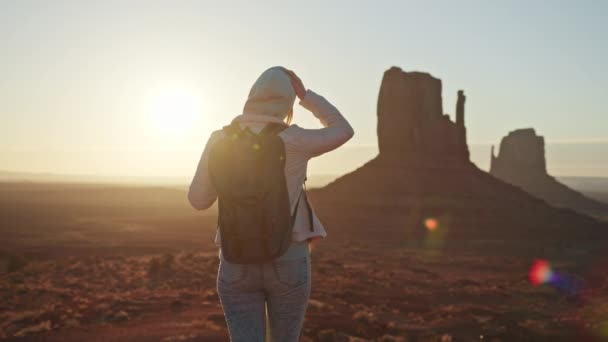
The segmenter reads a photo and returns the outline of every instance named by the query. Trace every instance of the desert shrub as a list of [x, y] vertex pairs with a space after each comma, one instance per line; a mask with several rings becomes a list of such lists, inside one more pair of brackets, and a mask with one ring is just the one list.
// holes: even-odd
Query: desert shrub
[[159, 257], [155, 257], [150, 260], [148, 267], [148, 276], [155, 277], [164, 275], [168, 275], [173, 270], [175, 263], [175, 256], [169, 253]]
[[376, 317], [375, 317], [374, 313], [368, 311], [362, 310], [356, 312], [353, 316], [353, 320], [369, 323], [373, 323], [377, 321]]
[[129, 315], [127, 312], [120, 310], [122, 311], [115, 312], [111, 315], [109, 320], [113, 322], [120, 322], [124, 321], [129, 320]]
[[159, 258], [154, 258], [150, 260], [148, 267], [148, 276], [155, 276], [159, 274], [161, 270], [161, 263]]
[[385, 334], [377, 341], [382, 342], [407, 342], [407, 339], [404, 337], [399, 337], [386, 334]]
[[342, 332], [338, 332], [334, 329], [325, 329], [318, 332], [316, 340], [320, 342], [348, 342], [355, 339], [350, 336], [349, 335]]
[[164, 269], [171, 269], [173, 266], [175, 262], [175, 258], [173, 254], [168, 253], [168, 254], [163, 255], [161, 259], [161, 267]]
[[195, 257], [193, 253], [191, 252], [186, 252], [182, 254], [181, 253], [179, 260], [183, 262], [191, 262]]
[[27, 260], [23, 257], [12, 253], [4, 252], [0, 252], [0, 274], [5, 273], [9, 273], [18, 271], [24, 268], [27, 264]]
[[46, 320], [37, 324], [22, 329], [16, 333], [15, 334], [16, 337], [22, 337], [29, 334], [35, 333], [39, 333], [51, 330], [52, 328], [52, 324], [50, 320]]
[[334, 342], [336, 338], [336, 331], [333, 329], [327, 329], [320, 331], [318, 334], [318, 341], [323, 342]]

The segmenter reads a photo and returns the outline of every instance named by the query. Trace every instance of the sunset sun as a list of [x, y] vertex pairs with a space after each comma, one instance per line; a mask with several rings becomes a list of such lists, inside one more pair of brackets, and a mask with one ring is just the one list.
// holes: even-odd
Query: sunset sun
[[195, 124], [202, 114], [201, 102], [199, 97], [190, 92], [180, 89], [168, 89], [157, 92], [149, 101], [149, 107], [148, 112], [156, 128], [165, 133], [177, 134], [186, 131]]

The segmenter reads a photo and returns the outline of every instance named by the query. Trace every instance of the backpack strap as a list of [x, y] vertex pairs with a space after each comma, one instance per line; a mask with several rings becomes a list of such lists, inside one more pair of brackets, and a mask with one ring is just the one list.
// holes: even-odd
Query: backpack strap
[[301, 192], [299, 197], [298, 195], [298, 198], [296, 202], [294, 210], [291, 216], [291, 226], [293, 227], [295, 224], [295, 220], [297, 216], [298, 209], [299, 203], [302, 194]]
[[[302, 190], [297, 200], [295, 205], [294, 210], [291, 216], [291, 226], [294, 226], [297, 215], [300, 200], [303, 195], [307, 207], [309, 222], [309, 228], [312, 233], [314, 230], [314, 225], [312, 208], [308, 200], [306, 192], [306, 182], [307, 178], [305, 178], [303, 185]], [[279, 123], [268, 123], [259, 133], [261, 136], [276, 135], [280, 133], [288, 127], [284, 125]]]
[[309, 228], [312, 233], [314, 230], [314, 225], [312, 208], [308, 200], [307, 195], [306, 182], [307, 178], [305, 178], [305, 180], [303, 184], [303, 190], [302, 190], [305, 200], [306, 206], [307, 204], [309, 223]]
[[303, 195], [307, 207], [309, 222], [309, 228], [312, 233], [314, 230], [314, 225], [312, 207], [311, 207], [306, 194], [306, 179], [305, 179], [302, 190], [300, 194], [297, 199], [293, 214], [292, 213], [291, 220], [291, 226], [293, 227], [295, 223], [295, 218], [296, 220], [299, 205], [300, 199]]
[[234, 121], [232, 123], [223, 127], [222, 129], [225, 134], [230, 137], [231, 136], [234, 134], [240, 135], [242, 132], [242, 130], [239, 125], [238, 122]]

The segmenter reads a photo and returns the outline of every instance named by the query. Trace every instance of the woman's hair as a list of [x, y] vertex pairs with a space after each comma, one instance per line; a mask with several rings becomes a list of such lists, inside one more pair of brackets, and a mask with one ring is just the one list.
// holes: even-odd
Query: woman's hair
[[294, 112], [293, 109], [293, 107], [289, 112], [286, 118], [285, 119], [285, 123], [286, 121], [287, 125], [290, 125], [293, 119]]

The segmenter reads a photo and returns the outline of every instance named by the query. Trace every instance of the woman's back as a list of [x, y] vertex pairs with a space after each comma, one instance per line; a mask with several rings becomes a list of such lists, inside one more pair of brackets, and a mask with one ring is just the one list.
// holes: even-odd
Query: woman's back
[[[339, 147], [353, 136], [353, 129], [339, 111], [324, 98], [309, 89], [300, 104], [311, 111], [325, 127], [318, 129], [305, 129], [292, 124], [279, 134], [285, 145], [286, 158], [285, 173], [292, 211], [306, 178], [308, 160]], [[211, 183], [208, 171], [208, 152], [210, 148], [224, 133], [222, 129], [213, 132], [208, 141], [189, 191], [189, 199], [194, 208], [203, 209], [210, 207], [218, 197]], [[313, 233], [309, 229], [309, 222], [306, 213], [307, 208], [304, 202], [299, 202], [298, 210], [293, 230], [293, 241], [302, 241], [314, 237], [326, 237], [325, 228], [313, 213]], [[254, 133], [258, 133], [269, 123], [285, 123], [272, 116], [253, 114], [244, 114], [232, 119], [240, 124], [242, 128], [249, 127]], [[215, 243], [220, 246], [221, 238], [217, 233]]]
[[[240, 264], [227, 261], [221, 252], [217, 286], [232, 341], [264, 341], [266, 334], [266, 322], [273, 341], [298, 341], [301, 331], [311, 289], [309, 242], [315, 238], [322, 238], [327, 235], [323, 226], [306, 201], [299, 200], [305, 194], [303, 185], [306, 179], [308, 160], [339, 147], [353, 136], [353, 129], [339, 111], [324, 98], [309, 90], [305, 90], [299, 78], [292, 72], [280, 67], [275, 67], [264, 72], [252, 87], [242, 114], [233, 119], [233, 123], [239, 124], [241, 129], [249, 128], [253, 133], [259, 133], [269, 124], [280, 124], [286, 127], [278, 134], [284, 145], [285, 159], [284, 176], [279, 181], [286, 181], [290, 211], [295, 213], [291, 243], [281, 256], [268, 262], [247, 264]], [[226, 141], [225, 130], [217, 130], [211, 135], [204, 150], [189, 191], [188, 197], [193, 207], [199, 210], [208, 208], [216, 201], [218, 194], [210, 176], [209, 163], [210, 152], [218, 141]], [[324, 128], [306, 129], [289, 124], [296, 94], [300, 99], [300, 104], [312, 112], [320, 121]], [[219, 228], [216, 236], [216, 244], [221, 246], [221, 236]], [[263, 212], [256, 208], [255, 213]], [[229, 235], [230, 241], [235, 236]], [[223, 227], [220, 219], [219, 227]]]

